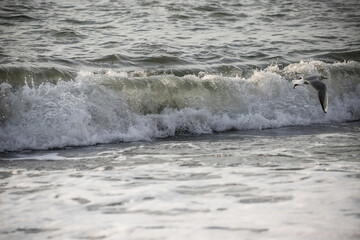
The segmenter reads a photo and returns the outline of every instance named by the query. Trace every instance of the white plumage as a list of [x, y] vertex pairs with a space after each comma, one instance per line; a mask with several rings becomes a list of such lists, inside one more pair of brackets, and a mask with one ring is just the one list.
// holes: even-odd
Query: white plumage
[[323, 76], [319, 75], [308, 75], [303, 77], [302, 78], [301, 76], [299, 80], [293, 80], [292, 82], [294, 85], [293, 89], [300, 85], [307, 84], [309, 84], [316, 89], [318, 93], [318, 97], [322, 107], [323, 111], [326, 113], [328, 109], [328, 97], [326, 84], [321, 81], [324, 79], [328, 79]]

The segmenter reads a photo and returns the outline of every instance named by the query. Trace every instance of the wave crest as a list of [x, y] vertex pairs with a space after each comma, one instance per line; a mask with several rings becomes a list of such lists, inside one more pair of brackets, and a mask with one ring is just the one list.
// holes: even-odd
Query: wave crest
[[[147, 76], [142, 73], [117, 73], [111, 70], [96, 74], [89, 72], [79, 72], [73, 81], [60, 80], [55, 83], [48, 82], [38, 85], [27, 84], [20, 86], [14, 86], [2, 82], [0, 92], [0, 151], [11, 151], [25, 149], [42, 149], [55, 148], [73, 145], [87, 145], [117, 141], [138, 141], [171, 136], [184, 133], [201, 134], [231, 130], [274, 128], [285, 126], [330, 122], [338, 122], [360, 119], [360, 64], [356, 62], [329, 64], [319, 61], [311, 61], [292, 64], [285, 67], [275, 65], [262, 70], [255, 71], [249, 78], [231, 77], [201, 73], [197, 75], [188, 75], [181, 77], [170, 75]], [[290, 80], [298, 74], [316, 73], [325, 75], [330, 79], [326, 82], [329, 90], [329, 109], [327, 114], [323, 113], [315, 91], [311, 88], [304, 87], [293, 89]]]

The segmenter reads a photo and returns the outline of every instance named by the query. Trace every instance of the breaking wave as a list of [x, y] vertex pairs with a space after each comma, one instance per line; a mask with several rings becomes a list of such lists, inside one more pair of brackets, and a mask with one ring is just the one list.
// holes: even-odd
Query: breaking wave
[[[284, 126], [303, 125], [318, 123], [340, 122], [360, 119], [360, 64], [355, 61], [329, 64], [319, 61], [304, 61], [283, 67], [274, 64], [262, 70], [257, 70], [249, 77], [229, 77], [216, 74], [197, 73], [180, 77], [173, 75], [159, 75], [149, 76], [145, 73], [116, 72], [109, 70], [98, 73], [83, 71], [78, 72], [74, 80], [61, 80], [44, 82], [39, 84], [34, 80], [26, 79], [24, 84], [20, 85], [3, 82], [0, 86], [0, 151], [15, 151], [25, 149], [44, 149], [88, 145], [118, 141], [136, 141], [149, 140], [182, 134], [205, 134], [233, 130], [276, 128]], [[317, 94], [311, 87], [301, 87], [293, 89], [290, 81], [300, 74], [325, 74], [329, 93], [329, 106], [328, 113], [324, 114], [318, 101]]]

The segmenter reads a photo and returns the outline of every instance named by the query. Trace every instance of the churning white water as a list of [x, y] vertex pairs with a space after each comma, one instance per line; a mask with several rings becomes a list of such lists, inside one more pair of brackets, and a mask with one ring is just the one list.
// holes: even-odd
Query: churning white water
[[[6, 83], [1, 84], [1, 105], [2, 123], [0, 129], [0, 150], [43, 149], [70, 146], [88, 145], [118, 141], [137, 141], [168, 137], [181, 133], [199, 134], [237, 130], [277, 128], [284, 126], [305, 125], [320, 123], [340, 122], [360, 119], [360, 85], [359, 78], [360, 65], [355, 62], [330, 64], [314, 61], [290, 65], [282, 69], [275, 65], [264, 70], [256, 71], [249, 78], [204, 74], [182, 76], [164, 75], [132, 77], [125, 73], [116, 73], [109, 71], [102, 74], [96, 74], [89, 72], [80, 72], [74, 80], [68, 81], [59, 80], [56, 84], [48, 83], [33, 86], [28, 79], [25, 85], [16, 88]], [[329, 110], [327, 114], [323, 113], [315, 90], [305, 87], [294, 89], [289, 81], [298, 74], [315, 73], [327, 73], [329, 79], [327, 83], [329, 91]]]

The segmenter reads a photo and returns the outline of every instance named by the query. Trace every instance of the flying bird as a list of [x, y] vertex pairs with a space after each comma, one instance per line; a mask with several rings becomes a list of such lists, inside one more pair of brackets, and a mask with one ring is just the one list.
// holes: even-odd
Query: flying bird
[[299, 80], [293, 80], [292, 82], [294, 85], [293, 89], [294, 89], [298, 86], [304, 84], [309, 84], [316, 89], [318, 93], [318, 97], [322, 107], [323, 111], [326, 113], [328, 109], [328, 97], [326, 84], [321, 81], [328, 78], [321, 75], [306, 75], [308, 76], [300, 77]]

